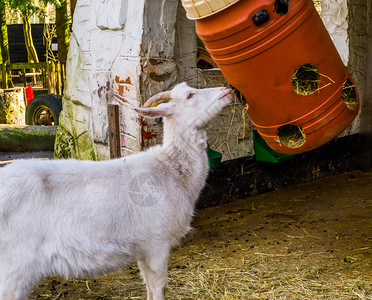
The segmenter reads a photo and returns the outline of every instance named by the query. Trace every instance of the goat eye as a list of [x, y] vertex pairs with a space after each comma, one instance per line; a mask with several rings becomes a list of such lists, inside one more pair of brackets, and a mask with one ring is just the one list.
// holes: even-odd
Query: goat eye
[[196, 93], [191, 93], [191, 92], [187, 94], [187, 99], [191, 99], [195, 94]]

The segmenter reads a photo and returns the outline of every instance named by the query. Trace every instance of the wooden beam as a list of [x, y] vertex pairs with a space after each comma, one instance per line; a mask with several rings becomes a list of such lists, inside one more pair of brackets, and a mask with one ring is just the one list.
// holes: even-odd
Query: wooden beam
[[43, 68], [47, 68], [47, 63], [45, 62], [40, 62], [38, 63], [11, 63], [10, 66], [11, 69], [28, 69], [37, 68], [35, 69]]
[[119, 106], [114, 104], [109, 104], [108, 107], [108, 112], [109, 134], [110, 156], [111, 160], [112, 159], [121, 157], [120, 133], [119, 116]]

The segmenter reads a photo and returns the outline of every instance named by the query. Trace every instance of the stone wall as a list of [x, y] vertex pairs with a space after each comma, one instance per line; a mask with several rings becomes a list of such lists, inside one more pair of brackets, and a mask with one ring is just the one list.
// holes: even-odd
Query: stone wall
[[[364, 96], [368, 47], [368, 36], [372, 33], [368, 33], [368, 20], [370, 16], [372, 8], [372, 3], [368, 0], [324, 0], [322, 3], [322, 19], [342, 59], [349, 70], [351, 76], [354, 80], [361, 104], [362, 110], [366, 100]], [[354, 134], [359, 132], [361, 114], [359, 114], [354, 121], [342, 135], [347, 135]]]
[[348, 25], [348, 12], [347, 0], [329, 0], [325, 1], [322, 1], [321, 10], [321, 17], [342, 59], [345, 65], [347, 65], [349, 60], [349, 48]]
[[349, 58], [348, 67], [352, 77], [355, 81], [357, 89], [361, 102], [361, 111], [351, 131], [351, 133], [359, 132], [360, 121], [361, 112], [366, 105], [367, 100], [371, 103], [372, 99], [368, 99], [365, 94], [366, 87], [368, 52], [368, 47], [371, 47], [370, 43], [371, 39], [370, 38], [372, 33], [367, 31], [369, 26], [368, 22], [371, 18], [372, 10], [372, 2], [369, 0], [348, 0], [347, 5], [349, 13], [348, 16], [349, 24], [348, 28], [349, 44]]

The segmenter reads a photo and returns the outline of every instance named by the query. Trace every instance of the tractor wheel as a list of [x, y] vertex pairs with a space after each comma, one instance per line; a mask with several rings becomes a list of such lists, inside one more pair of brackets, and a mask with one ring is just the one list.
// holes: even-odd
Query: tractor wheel
[[54, 95], [48, 94], [43, 94], [37, 96], [31, 100], [26, 108], [26, 125], [34, 125], [55, 126], [59, 124], [59, 116], [62, 109], [62, 100]]

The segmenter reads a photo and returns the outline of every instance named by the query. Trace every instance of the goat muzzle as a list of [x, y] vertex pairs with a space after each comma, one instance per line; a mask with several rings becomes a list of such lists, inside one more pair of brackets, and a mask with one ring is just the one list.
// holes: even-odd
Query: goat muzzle
[[166, 91], [157, 94], [151, 97], [143, 104], [143, 108], [154, 107], [155, 107], [162, 103], [169, 102], [171, 98], [171, 93], [170, 91]]

